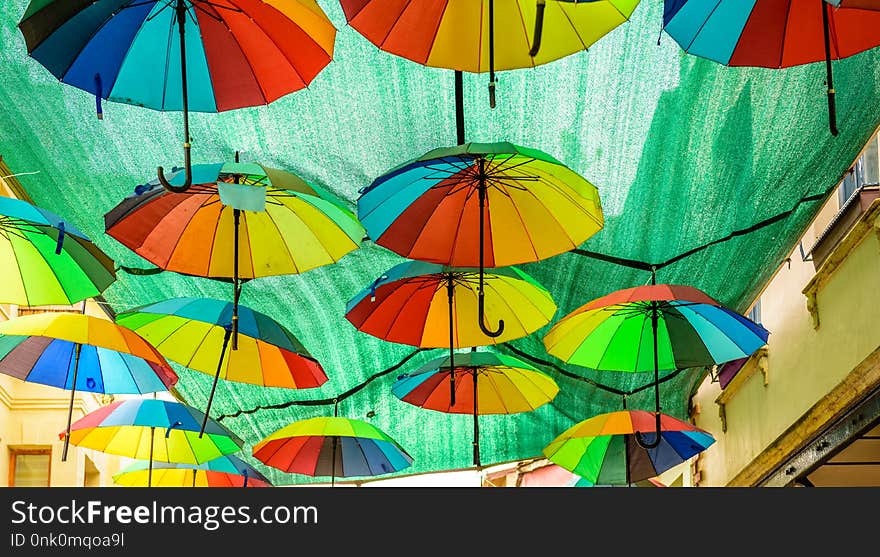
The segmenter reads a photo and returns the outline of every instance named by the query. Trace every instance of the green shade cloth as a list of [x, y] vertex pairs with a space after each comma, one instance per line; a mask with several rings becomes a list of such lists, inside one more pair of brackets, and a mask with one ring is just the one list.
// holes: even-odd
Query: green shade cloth
[[[585, 242], [583, 249], [646, 261], [662, 261], [792, 208], [792, 215], [758, 231], [709, 248], [657, 272], [659, 282], [694, 285], [727, 306], [743, 311], [790, 251], [822, 202], [796, 203], [804, 196], [824, 193], [840, 179], [880, 123], [880, 52], [870, 51], [834, 63], [840, 136], [828, 134], [826, 100], [817, 90], [825, 75], [822, 63], [779, 70], [727, 67], [688, 55], [666, 34], [655, 44], [662, 19], [661, 2], [642, 2], [627, 22], [586, 51], [534, 69], [499, 72], [498, 108], [487, 107], [484, 76], [464, 74], [467, 140], [506, 141], [543, 150], [598, 186], [606, 221], [604, 229]], [[318, 1], [339, 30], [334, 59], [307, 88], [263, 107], [191, 116], [194, 163], [228, 160], [240, 149], [243, 160], [289, 169], [345, 198], [353, 211], [359, 190], [385, 171], [434, 148], [455, 144], [453, 72], [421, 66], [380, 51], [347, 25], [337, 0]], [[25, 8], [26, 0], [0, 0], [0, 152], [14, 172], [40, 171], [19, 179], [38, 205], [69, 217], [120, 265], [151, 266], [103, 233], [103, 214], [155, 174], [156, 165], [178, 162], [180, 115], [105, 102], [103, 122], [94, 118], [94, 97], [59, 82], [28, 56], [16, 25]], [[322, 364], [330, 380], [318, 390], [300, 393], [235, 384], [218, 384], [212, 415], [297, 399], [332, 398], [412, 353], [413, 347], [390, 344], [357, 331], [344, 317], [345, 302], [401, 258], [368, 242], [336, 264], [298, 275], [257, 279], [244, 284], [242, 304], [272, 316], [293, 332]], [[397, 372], [390, 373], [340, 403], [340, 414], [367, 421], [392, 434], [415, 458], [405, 474], [468, 467], [471, 462], [471, 417], [423, 411], [396, 399], [389, 390], [397, 374], [412, 371], [442, 351], [424, 351]], [[557, 434], [589, 416], [622, 408], [620, 397], [546, 369], [560, 385], [558, 397], [535, 411], [511, 416], [487, 416], [480, 422], [483, 464], [536, 456]], [[551, 324], [583, 303], [617, 289], [647, 284], [649, 273], [566, 253], [522, 268], [550, 291], [559, 308]], [[104, 295], [117, 312], [172, 296], [225, 297], [229, 285], [167, 273], [140, 277], [121, 273]], [[332, 406], [293, 406], [220, 421], [246, 441], [243, 453], [265, 436], [295, 420], [332, 415]], [[688, 396], [703, 372], [691, 369], [662, 384], [663, 412], [686, 418]], [[212, 378], [177, 367], [180, 393], [191, 406], [204, 407]], [[598, 372], [568, 366], [568, 370], [624, 391], [647, 384], [651, 375]], [[547, 327], [512, 345], [548, 360], [541, 340]], [[628, 399], [628, 408], [653, 409], [653, 392], [649, 388]], [[310, 481], [307, 477], [278, 473], [269, 478], [277, 485]]]

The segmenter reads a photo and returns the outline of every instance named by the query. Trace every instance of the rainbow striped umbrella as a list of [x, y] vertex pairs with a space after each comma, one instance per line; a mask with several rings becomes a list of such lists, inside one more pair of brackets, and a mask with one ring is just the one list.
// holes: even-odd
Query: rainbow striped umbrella
[[[546, 7], [544, 0], [508, 0], [497, 2], [490, 0], [426, 2], [391, 2], [380, 0], [340, 0], [349, 25], [382, 50], [427, 66], [478, 73], [489, 72], [490, 86], [490, 104], [494, 106], [495, 71], [538, 66], [584, 50], [628, 19], [640, 0], [590, 0], [578, 2], [550, 2]], [[532, 29], [536, 34], [533, 42]]]
[[[700, 290], [687, 286], [662, 284], [620, 290], [592, 301], [571, 312], [554, 325], [543, 338], [547, 352], [569, 363], [594, 369], [628, 372], [654, 371], [656, 432], [660, 431], [659, 371], [714, 365], [747, 357], [767, 342], [769, 332], [760, 325], [722, 305]], [[660, 442], [656, 434], [653, 443]]]
[[[346, 319], [360, 330], [383, 340], [426, 348], [450, 348], [450, 358], [454, 361], [454, 349], [500, 343], [526, 336], [546, 325], [555, 314], [556, 306], [549, 292], [528, 275], [515, 267], [495, 269], [484, 276], [484, 287], [491, 295], [485, 309], [486, 315], [507, 324], [500, 334], [489, 336], [476, 323], [481, 301], [480, 274], [476, 269], [446, 267], [426, 262], [404, 262], [388, 270], [347, 303]], [[454, 375], [450, 375], [453, 404], [455, 396]]]
[[[472, 414], [474, 427], [474, 465], [480, 467], [479, 432], [479, 415], [496, 414], [511, 414], [532, 411], [552, 400], [560, 390], [552, 378], [519, 359], [501, 354], [473, 351], [469, 353], [455, 355], [454, 364], [449, 357], [438, 358], [430, 361], [412, 373], [400, 375], [392, 387], [393, 394], [404, 402], [423, 408], [447, 413]], [[454, 400], [449, 389], [440, 387], [454, 373], [455, 379], [451, 381], [457, 386]], [[472, 381], [464, 380], [471, 375]]]
[[[213, 420], [208, 420], [204, 435], [199, 435], [204, 416], [199, 410], [178, 402], [143, 399], [129, 399], [111, 403], [88, 414], [72, 425], [69, 434], [61, 433], [72, 443], [81, 447], [135, 459], [178, 463], [199, 464], [239, 451], [243, 442], [235, 435]], [[152, 466], [148, 471], [148, 485], [151, 485]]]
[[[67, 313], [44, 313], [14, 318], [0, 323], [0, 372], [25, 381], [71, 390], [66, 431], [70, 431], [74, 400], [76, 391], [113, 394], [142, 394], [167, 390], [177, 382], [178, 377], [164, 357], [148, 342], [132, 330], [108, 320], [81, 314]], [[68, 443], [66, 437], [61, 460], [66, 462]]]
[[189, 111], [216, 112], [268, 104], [282, 96], [306, 87], [332, 59], [336, 30], [315, 0], [100, 0], [84, 2], [65, 0], [32, 0], [19, 23], [29, 54], [61, 81], [95, 95], [99, 119], [102, 115], [101, 98], [162, 111], [183, 111], [186, 181], [173, 187], [158, 167], [159, 180], [168, 188], [183, 192], [191, 185]]
[[[575, 248], [602, 228], [604, 221], [597, 188], [572, 170], [542, 151], [501, 142], [488, 144], [473, 143], [433, 150], [382, 175], [363, 191], [358, 201], [358, 215], [369, 235], [375, 242], [407, 258], [460, 267], [479, 267], [482, 293], [482, 275], [485, 267], [500, 267], [542, 260]], [[481, 293], [478, 323], [486, 335], [499, 334], [503, 327], [493, 331], [485, 325]]]
[[[295, 274], [333, 263], [357, 248], [364, 235], [364, 230], [353, 213], [328, 191], [306, 182], [293, 173], [252, 163], [197, 164], [193, 168], [194, 185], [185, 193], [172, 193], [157, 184], [142, 186], [105, 215], [105, 232], [136, 253], [162, 269], [183, 274], [233, 281], [232, 347], [237, 350], [238, 304], [242, 280], [276, 275]], [[171, 177], [172, 183], [183, 179], [182, 173]]]
[[218, 379], [270, 387], [279, 387], [293, 389], [313, 388], [324, 384], [328, 379], [321, 366], [290, 331], [268, 316], [243, 306], [239, 307], [240, 331], [238, 350], [227, 350], [231, 334], [233, 303], [201, 298], [175, 298], [135, 308], [118, 315], [116, 321], [140, 334], [168, 359], [200, 372], [215, 375], [205, 412], [205, 420], [209, 414]]
[[236, 456], [227, 455], [199, 464], [191, 464], [158, 462], [152, 464], [152, 478], [150, 478], [150, 461], [136, 461], [113, 476], [114, 483], [127, 487], [143, 487], [147, 486], [162, 487], [272, 487], [271, 482], [257, 470]]
[[[636, 410], [600, 414], [576, 424], [557, 437], [543, 449], [543, 453], [548, 459], [593, 484], [610, 485], [628, 485], [654, 477], [701, 452], [714, 443], [714, 438], [706, 432], [692, 425], [667, 415], [661, 415], [661, 429], [659, 435], [655, 432], [655, 417], [651, 412]], [[636, 438], [637, 433], [652, 439], [657, 434], [657, 442], [652, 448], [645, 448]]]
[[0, 302], [28, 306], [51, 305], [70, 305], [101, 294], [115, 279], [114, 262], [83, 233], [54, 213], [14, 198], [0, 197], [0, 268], [4, 269], [3, 279], [0, 283]]
[[880, 45], [880, 35], [876, 32], [880, 24], [880, 12], [852, 8], [836, 9], [823, 0], [664, 0], [664, 29], [686, 52], [730, 66], [782, 68], [817, 62], [825, 61], [830, 131], [837, 136], [835, 96], [832, 71], [832, 61], [848, 57]]
[[399, 471], [411, 466], [413, 459], [397, 442], [375, 426], [365, 421], [334, 416], [330, 417], [319, 417], [298, 421], [276, 431], [253, 446], [253, 456], [268, 465], [289, 473], [295, 473], [313, 476], [331, 476], [331, 485], [335, 483], [335, 477], [359, 477], [381, 475]]

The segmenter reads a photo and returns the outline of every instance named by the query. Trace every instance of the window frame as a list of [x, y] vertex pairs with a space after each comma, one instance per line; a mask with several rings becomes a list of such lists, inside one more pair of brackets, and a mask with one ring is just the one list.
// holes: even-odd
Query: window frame
[[52, 457], [52, 448], [50, 446], [43, 448], [19, 448], [9, 447], [9, 466], [8, 487], [16, 487], [14, 482], [15, 474], [16, 460], [18, 455], [45, 455], [49, 457], [47, 471], [46, 487], [51, 487]]

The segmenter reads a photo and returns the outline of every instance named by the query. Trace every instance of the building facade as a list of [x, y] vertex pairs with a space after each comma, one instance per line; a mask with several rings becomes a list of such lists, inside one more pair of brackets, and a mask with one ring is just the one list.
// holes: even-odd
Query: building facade
[[838, 187], [753, 304], [751, 316], [771, 332], [768, 344], [740, 365], [718, 368], [702, 383], [692, 399], [692, 421], [715, 436], [717, 442], [696, 459], [694, 481], [698, 486], [880, 486], [880, 349], [880, 166], [878, 162], [878, 139], [875, 135]]

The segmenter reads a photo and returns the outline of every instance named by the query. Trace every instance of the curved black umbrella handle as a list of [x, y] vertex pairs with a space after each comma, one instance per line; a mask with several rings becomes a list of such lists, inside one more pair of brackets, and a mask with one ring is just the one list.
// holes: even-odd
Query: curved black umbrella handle
[[478, 321], [481, 331], [486, 335], [493, 338], [499, 337], [504, 332], [504, 323], [503, 319], [500, 319], [496, 330], [492, 330], [488, 328], [485, 322], [485, 306], [484, 295], [482, 289], [482, 280], [481, 280], [479, 296], [478, 297]]
[[635, 439], [637, 444], [644, 449], [651, 449], [657, 447], [660, 443], [661, 437], [661, 420], [659, 412], [655, 412], [655, 428], [656, 428], [654, 440], [650, 443], [646, 442], [639, 431], [635, 431]]
[[546, 0], [537, 0], [536, 11], [536, 18], [533, 39], [533, 43], [529, 55], [534, 58], [538, 53], [541, 45], [542, 32], [544, 19], [544, 12], [546, 5]]
[[186, 178], [184, 183], [180, 186], [174, 186], [169, 183], [164, 174], [164, 168], [160, 165], [157, 170], [157, 178], [161, 185], [167, 190], [174, 193], [183, 193], [187, 191], [192, 184], [192, 171], [190, 150], [191, 146], [190, 142], [187, 140], [184, 144], [184, 156], [185, 174]]

